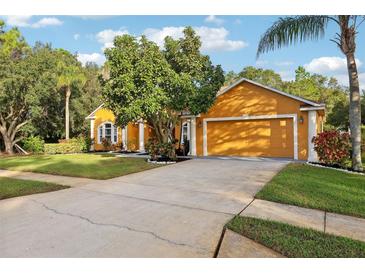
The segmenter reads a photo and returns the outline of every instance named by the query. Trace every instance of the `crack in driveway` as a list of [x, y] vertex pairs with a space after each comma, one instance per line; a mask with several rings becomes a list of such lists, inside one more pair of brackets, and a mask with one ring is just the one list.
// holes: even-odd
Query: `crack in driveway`
[[206, 252], [210, 252], [210, 250], [205, 249], [205, 248], [193, 246], [189, 244], [184, 243], [180, 243], [163, 237], [151, 231], [136, 229], [128, 226], [115, 224], [111, 223], [102, 223], [96, 222], [86, 217], [66, 212], [62, 212], [56, 209], [52, 208], [41, 202], [33, 199], [29, 199], [33, 202], [40, 205], [45, 209], [59, 215], [62, 215], [80, 219], [89, 223], [93, 225], [101, 226], [118, 228], [119, 229], [123, 229], [134, 232], [139, 233], [147, 234], [152, 236], [157, 239], [168, 243], [174, 245], [188, 247], [195, 249], [201, 250]]

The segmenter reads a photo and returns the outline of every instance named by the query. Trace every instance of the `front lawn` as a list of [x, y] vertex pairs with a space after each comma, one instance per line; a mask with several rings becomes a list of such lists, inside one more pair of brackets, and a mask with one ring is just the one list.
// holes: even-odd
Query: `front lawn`
[[0, 169], [6, 169], [20, 171], [27, 171], [51, 174], [98, 179], [107, 179], [146, 170], [157, 167], [158, 165], [147, 163], [145, 159], [139, 158], [128, 158], [114, 157], [113, 155], [99, 154], [70, 154], [66, 155], [46, 155], [28, 156], [6, 157], [0, 159]]
[[64, 189], [69, 187], [67, 186], [61, 185], [36, 181], [23, 180], [11, 178], [4, 177], [0, 177], [0, 200], [3, 199], [39, 193], [54, 191]]
[[287, 257], [304, 258], [330, 258], [343, 257], [354, 258], [365, 257], [365, 243], [347, 238], [332, 235], [310, 229], [302, 228], [278, 222], [247, 217], [237, 216], [227, 224], [227, 228], [232, 230], [274, 250]]
[[299, 164], [295, 163], [287, 166], [276, 175], [256, 196], [256, 198], [305, 207], [319, 209], [331, 212], [356, 216], [365, 218], [365, 176], [347, 173], [335, 170], [311, 166], [304, 164]]

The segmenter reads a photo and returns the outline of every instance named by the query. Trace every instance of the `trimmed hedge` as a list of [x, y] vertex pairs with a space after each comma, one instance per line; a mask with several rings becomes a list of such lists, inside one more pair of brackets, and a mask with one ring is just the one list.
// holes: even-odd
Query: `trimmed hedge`
[[88, 146], [87, 141], [82, 138], [74, 138], [67, 141], [68, 142], [57, 143], [53, 143], [45, 144], [44, 146], [44, 150], [45, 154], [67, 154], [78, 153], [87, 152], [88, 150]]

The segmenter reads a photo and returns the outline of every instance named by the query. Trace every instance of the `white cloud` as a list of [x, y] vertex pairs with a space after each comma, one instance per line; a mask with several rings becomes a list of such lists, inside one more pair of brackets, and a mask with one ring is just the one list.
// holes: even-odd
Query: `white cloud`
[[48, 26], [59, 26], [63, 24], [63, 22], [58, 19], [54, 17], [46, 17], [41, 19], [35, 23], [30, 26], [33, 28], [40, 28]]
[[220, 24], [221, 26], [224, 22], [224, 20], [214, 15], [210, 15], [206, 17], [204, 21], [208, 23], [213, 23], [219, 26]]
[[32, 16], [24, 15], [16, 15], [12, 16], [7, 16], [6, 19], [6, 24], [10, 26], [24, 27], [28, 27], [30, 26], [29, 21], [30, 20]]
[[96, 38], [99, 43], [103, 44], [102, 50], [109, 48], [113, 46], [113, 41], [115, 37], [116, 36], [121, 35], [128, 34], [128, 31], [124, 29], [117, 30], [107, 29], [96, 34]]
[[[336, 57], [321, 57], [312, 59], [309, 63], [304, 65], [307, 70], [312, 73], [317, 73], [336, 78], [341, 85], [348, 86], [349, 82], [347, 70], [347, 65], [346, 58]], [[359, 80], [361, 89], [365, 89], [365, 73], [359, 73]], [[357, 66], [358, 68], [362, 66], [362, 62], [358, 59], [356, 59]]]
[[[222, 27], [218, 28], [212, 28], [201, 26], [203, 27], [194, 27], [194, 29], [200, 37], [202, 42], [202, 50], [209, 51], [232, 51], [241, 49], [248, 46], [247, 42], [240, 40], [232, 40], [226, 39], [229, 33], [226, 29]], [[165, 27], [161, 29], [156, 29], [150, 28], [145, 30], [143, 33], [148, 39], [153, 41], [162, 47], [164, 43], [164, 39], [166, 36], [170, 36], [175, 39], [183, 37], [183, 33], [184, 27]]]
[[73, 35], [74, 40], [78, 40], [80, 38], [80, 34], [77, 33]]
[[93, 53], [89, 54], [78, 54], [77, 59], [84, 65], [88, 62], [93, 62], [99, 65], [102, 65], [105, 61], [105, 57], [103, 54], [97, 53]]
[[[310, 63], [304, 65], [305, 69], [313, 73], [327, 74], [330, 73], [343, 73], [347, 71], [347, 65], [346, 60], [345, 58], [337, 57], [318, 57], [320, 58], [315, 58], [310, 61]], [[359, 68], [362, 64], [361, 60], [356, 59], [357, 65]]]
[[11, 26], [24, 27], [36, 28], [40, 28], [48, 26], [59, 26], [63, 24], [64, 23], [60, 20], [54, 17], [45, 17], [33, 23], [31, 21], [32, 16], [21, 16], [15, 15], [17, 16], [7, 16], [6, 21], [7, 25]]

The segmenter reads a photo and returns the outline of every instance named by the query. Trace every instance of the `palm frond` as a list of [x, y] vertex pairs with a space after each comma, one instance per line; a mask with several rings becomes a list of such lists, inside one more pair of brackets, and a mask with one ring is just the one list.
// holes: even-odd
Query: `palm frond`
[[257, 59], [260, 54], [270, 51], [299, 42], [303, 42], [307, 40], [317, 40], [323, 37], [330, 17], [326, 16], [317, 16], [306, 15], [302, 16], [299, 16], [280, 18], [263, 34], [260, 40], [258, 47], [257, 54]]

